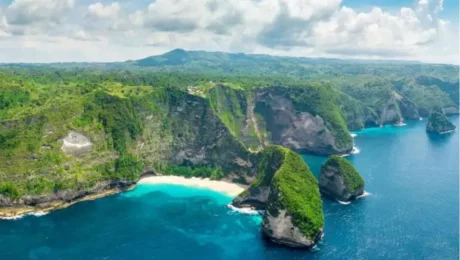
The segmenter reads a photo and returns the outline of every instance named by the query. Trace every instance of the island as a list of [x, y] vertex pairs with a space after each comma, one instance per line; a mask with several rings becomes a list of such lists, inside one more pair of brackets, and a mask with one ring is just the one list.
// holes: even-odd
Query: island
[[319, 178], [319, 189], [324, 196], [342, 202], [349, 202], [356, 199], [360, 196], [364, 194], [364, 181], [351, 162], [340, 156], [332, 155], [321, 168], [321, 172]]
[[426, 130], [428, 133], [432, 133], [441, 134], [448, 133], [454, 131], [456, 128], [456, 126], [448, 120], [448, 119], [443, 113], [439, 112], [434, 112], [430, 114], [427, 125]]
[[264, 214], [262, 226], [262, 231], [263, 235], [272, 241], [279, 244], [291, 247], [312, 249], [321, 238], [323, 233], [324, 219], [322, 211], [322, 203], [316, 180], [312, 174], [308, 166], [298, 154], [286, 148], [278, 146], [272, 146], [267, 148], [257, 156], [259, 161], [257, 166], [258, 174], [257, 180], [245, 191], [238, 196], [233, 201], [233, 205], [237, 207], [250, 207], [259, 210], [264, 210]]

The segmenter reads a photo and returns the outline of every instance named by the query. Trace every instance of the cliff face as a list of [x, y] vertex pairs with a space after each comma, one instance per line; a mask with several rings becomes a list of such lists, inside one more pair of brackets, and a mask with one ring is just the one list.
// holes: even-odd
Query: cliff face
[[81, 100], [76, 100], [71, 110], [57, 104], [54, 109], [38, 115], [31, 115], [34, 120], [22, 120], [2, 122], [0, 129], [0, 207], [47, 207], [50, 203], [59, 204], [66, 203], [110, 189], [124, 189], [134, 184], [142, 173], [147, 172], [218, 178], [226, 178], [247, 184], [255, 178], [252, 163], [252, 154], [248, 152], [214, 113], [206, 99], [172, 89], [159, 89], [140, 95], [121, 98], [105, 92], [98, 92], [87, 96]]
[[[164, 161], [177, 165], [221, 167], [229, 175], [243, 178], [250, 177], [251, 173], [247, 170], [252, 167], [250, 154], [240, 142], [234, 137], [226, 126], [214, 113], [206, 99], [192, 95], [186, 94], [176, 90], [169, 90], [164, 103], [160, 111], [141, 111], [145, 127], [143, 136], [138, 142], [134, 152], [146, 160], [158, 154], [157, 147], [162, 145]], [[151, 161], [154, 168], [155, 161]], [[162, 122], [159, 126], [158, 121]]]
[[270, 140], [274, 143], [299, 151], [314, 153], [324, 155], [338, 153], [346, 153], [352, 150], [352, 146], [347, 145], [341, 148], [336, 142], [336, 138], [327, 127], [323, 118], [319, 115], [314, 115], [305, 111], [300, 111], [295, 108], [292, 100], [281, 92], [275, 91], [262, 91], [257, 94], [255, 111], [262, 117], [265, 122], [267, 132], [271, 134]]
[[[370, 104], [366, 104], [350, 97], [342, 93], [339, 99], [343, 113], [345, 114], [347, 125], [350, 130], [359, 130], [365, 127], [373, 127], [388, 124], [394, 124], [401, 123], [405, 120], [417, 120], [420, 118], [419, 109], [416, 104], [404, 96], [394, 91], [386, 93], [388, 92], [381, 93], [381, 97], [379, 96], [375, 97], [375, 101]], [[367, 93], [363, 93], [365, 96]]]
[[270, 146], [258, 154], [257, 163], [257, 168], [258, 176], [256, 181], [252, 184], [250, 188], [234, 199], [233, 204], [238, 207], [254, 207], [258, 209], [265, 209], [262, 227], [263, 234], [275, 243], [291, 247], [307, 248], [311, 248], [321, 239], [324, 223], [324, 219], [322, 213], [322, 204], [319, 193], [316, 180], [311, 173], [308, 167], [299, 155], [285, 148], [277, 146]]
[[[208, 93], [208, 98], [216, 113], [236, 137], [248, 148], [256, 150], [269, 143], [281, 145], [299, 151], [327, 155], [341, 153], [348, 153], [352, 148], [352, 142], [339, 109], [330, 99], [327, 95], [327, 91], [314, 88], [310, 90], [283, 88], [267, 88], [244, 91], [220, 85], [211, 89]], [[311, 93], [317, 93], [316, 95], [307, 96]]]
[[456, 126], [449, 121], [447, 117], [443, 114], [439, 112], [432, 112], [430, 116], [427, 124], [426, 131], [429, 133], [435, 133], [440, 134], [447, 133], [456, 129]]
[[351, 163], [342, 157], [338, 156], [331, 156], [322, 167], [319, 179], [319, 188], [322, 194], [335, 200], [344, 201], [348, 201], [355, 200], [356, 198], [364, 193], [364, 181]]
[[380, 124], [382, 125], [390, 123], [397, 123], [401, 122], [405, 119], [414, 120], [418, 120], [419, 118], [418, 110], [414, 103], [409, 100], [401, 95], [393, 91], [391, 98], [387, 100], [387, 101], [381, 109], [380, 118]]

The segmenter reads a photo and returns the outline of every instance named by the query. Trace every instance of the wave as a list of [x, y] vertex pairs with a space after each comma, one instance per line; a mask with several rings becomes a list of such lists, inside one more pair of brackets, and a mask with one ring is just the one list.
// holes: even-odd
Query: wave
[[348, 205], [352, 202], [349, 202], [337, 200], [337, 202], [338, 202], [343, 205]]
[[40, 217], [48, 214], [50, 212], [43, 211], [40, 211], [36, 212], [28, 214], [29, 215], [35, 216], [36, 217]]
[[419, 117], [419, 120], [422, 121], [424, 119], [421, 117]]
[[357, 199], [367, 197], [371, 195], [372, 195], [372, 194], [366, 191], [364, 191], [362, 195], [358, 196]]
[[9, 217], [0, 217], [0, 219], [5, 220], [17, 220], [22, 218], [26, 216], [31, 216], [40, 217], [48, 214], [50, 212], [40, 211], [36, 211], [38, 212], [34, 212], [23, 214], [18, 215]]
[[241, 214], [254, 215], [263, 215], [264, 213], [264, 211], [262, 210], [256, 210], [249, 208], [239, 208], [234, 206], [230, 204], [227, 204], [227, 207], [233, 211]]
[[352, 138], [355, 138], [357, 135], [358, 134], [352, 133], [350, 134]]
[[451, 130], [438, 133], [440, 134], [446, 134], [450, 133], [455, 132], [455, 128], [454, 130]]
[[17, 216], [7, 217], [0, 217], [1, 220], [15, 220], [23, 218], [25, 215], [15, 215]]
[[360, 149], [358, 147], [354, 146], [353, 145], [352, 151], [350, 153], [342, 155], [342, 157], [346, 157], [352, 155], [358, 154], [360, 153]]

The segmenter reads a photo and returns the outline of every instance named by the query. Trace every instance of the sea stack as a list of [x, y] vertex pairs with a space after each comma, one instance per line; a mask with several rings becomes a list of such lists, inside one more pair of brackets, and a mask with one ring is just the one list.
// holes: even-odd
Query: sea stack
[[234, 199], [233, 205], [237, 207], [248, 207], [265, 210], [262, 226], [262, 232], [265, 237], [278, 244], [289, 247], [310, 249], [314, 247], [318, 241], [322, 238], [324, 222], [321, 200], [317, 182], [307, 165], [298, 154], [286, 148], [279, 146], [270, 146], [258, 154], [257, 163], [258, 178], [247, 190]]
[[346, 202], [354, 200], [364, 193], [364, 181], [358, 172], [350, 162], [341, 156], [334, 155], [329, 157], [325, 164], [322, 166], [319, 181], [319, 188], [321, 193], [326, 197], [336, 200]]
[[427, 133], [434, 133], [441, 134], [450, 132], [456, 129], [456, 126], [448, 120], [448, 118], [443, 114], [439, 112], [434, 112], [429, 116], [428, 123], [426, 129]]

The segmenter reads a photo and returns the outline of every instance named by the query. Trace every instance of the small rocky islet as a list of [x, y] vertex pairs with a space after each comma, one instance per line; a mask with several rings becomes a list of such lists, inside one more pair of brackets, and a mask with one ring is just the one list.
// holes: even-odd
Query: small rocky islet
[[449, 120], [443, 113], [439, 112], [434, 112], [430, 114], [427, 125], [426, 130], [429, 133], [441, 134], [448, 133], [455, 130], [456, 126], [452, 123]]
[[325, 197], [344, 202], [349, 202], [356, 199], [360, 196], [364, 194], [364, 188], [365, 182], [351, 162], [342, 157], [337, 155], [334, 155], [329, 157], [325, 164], [322, 166], [319, 178], [319, 188], [321, 192]]

